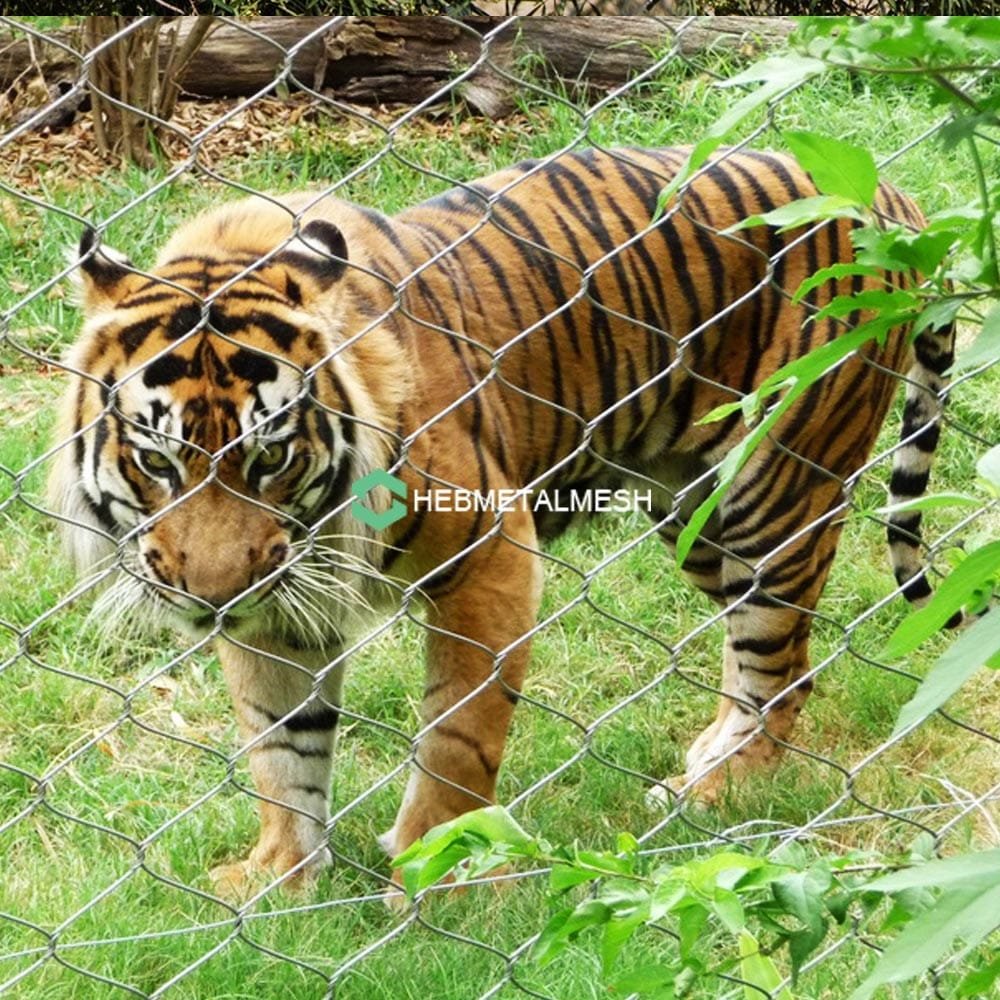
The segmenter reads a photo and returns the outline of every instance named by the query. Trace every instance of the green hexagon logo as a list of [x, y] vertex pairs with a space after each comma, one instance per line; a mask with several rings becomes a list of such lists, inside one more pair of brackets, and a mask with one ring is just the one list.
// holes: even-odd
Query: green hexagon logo
[[408, 512], [406, 504], [396, 499], [386, 511], [377, 512], [360, 502], [376, 487], [385, 487], [392, 494], [405, 500], [408, 492], [407, 483], [383, 469], [375, 469], [351, 485], [351, 494], [358, 498], [351, 504], [351, 512], [354, 517], [374, 530], [382, 530], [406, 516]]

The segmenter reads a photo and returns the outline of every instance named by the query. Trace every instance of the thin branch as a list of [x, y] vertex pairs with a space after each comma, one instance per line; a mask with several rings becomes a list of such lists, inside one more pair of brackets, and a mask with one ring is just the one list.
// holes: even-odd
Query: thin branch
[[195, 22], [180, 48], [178, 52], [179, 27], [173, 34], [170, 54], [161, 78], [161, 91], [157, 112], [160, 117], [167, 121], [172, 116], [178, 97], [181, 91], [180, 78], [193, 57], [201, 47], [216, 25], [216, 17], [209, 15], [201, 15], [196, 18]]

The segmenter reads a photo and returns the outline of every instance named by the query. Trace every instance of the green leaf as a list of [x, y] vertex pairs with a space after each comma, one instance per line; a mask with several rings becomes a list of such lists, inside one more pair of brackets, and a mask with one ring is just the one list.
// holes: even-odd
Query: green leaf
[[660, 919], [677, 906], [688, 894], [688, 887], [672, 869], [662, 881], [657, 881], [653, 889], [650, 910], [650, 921], [656, 921]]
[[795, 54], [768, 57], [748, 67], [739, 73], [718, 82], [717, 87], [726, 88], [762, 81], [771, 84], [779, 84], [783, 87], [790, 86], [803, 81], [826, 70], [827, 66], [822, 60]]
[[702, 425], [718, 421], [728, 416], [732, 413], [745, 408], [746, 399], [752, 398], [747, 396], [744, 400], [739, 400], [731, 403], [721, 404], [696, 421], [696, 424]]
[[831, 316], [841, 318], [862, 310], [878, 310], [880, 319], [886, 320], [889, 315], [895, 316], [894, 323], [902, 322], [902, 316], [919, 308], [918, 300], [912, 292], [901, 290], [886, 291], [879, 289], [871, 289], [850, 295], [836, 296], [825, 306], [816, 313], [815, 321]]
[[635, 968], [619, 977], [611, 984], [614, 991], [622, 994], [637, 993], [647, 993], [665, 986], [672, 984], [675, 974], [673, 970], [665, 966], [657, 964], [647, 964]]
[[579, 865], [583, 865], [608, 875], [632, 874], [633, 862], [631, 858], [622, 858], [608, 852], [598, 852], [577, 849], [574, 854], [574, 862]]
[[844, 924], [849, 915], [849, 908], [853, 898], [853, 894], [848, 892], [829, 893], [825, 898], [825, 905], [826, 909], [838, 924]]
[[838, 281], [844, 278], [858, 275], [875, 276], [880, 274], [879, 269], [870, 265], [855, 263], [842, 262], [822, 268], [802, 281], [792, 298], [793, 305], [800, 303], [804, 296], [817, 287], [822, 285], [831, 280]]
[[827, 922], [824, 911], [824, 895], [832, 881], [831, 873], [823, 868], [808, 871], [792, 873], [774, 882], [772, 888], [775, 899], [786, 912], [796, 917], [804, 925], [802, 929], [791, 934], [788, 939], [793, 982], [797, 979], [799, 971], [808, 957], [824, 939], [827, 929]]
[[977, 223], [982, 213], [980, 205], [975, 200], [958, 206], [950, 206], [929, 216], [927, 224], [924, 228], [923, 232], [951, 231], [956, 234], [968, 231], [973, 223]]
[[401, 864], [404, 887], [407, 893], [411, 897], [421, 890], [434, 884], [450, 872], [470, 855], [468, 846], [460, 841], [456, 841], [436, 853], [433, 857]]
[[618, 854], [630, 855], [634, 856], [637, 855], [640, 847], [639, 842], [633, 834], [626, 832], [618, 833], [616, 844]]
[[575, 909], [567, 908], [558, 911], [544, 928], [532, 949], [533, 958], [541, 965], [549, 964], [584, 929], [605, 924], [611, 919], [612, 913], [611, 909], [599, 900], [588, 899], [578, 905]]
[[916, 321], [913, 328], [914, 337], [926, 329], [938, 330], [948, 326], [952, 323], [963, 305], [963, 300], [958, 297], [949, 297], [934, 301], [925, 307]]
[[531, 950], [532, 958], [543, 965], [551, 961], [562, 951], [567, 947], [569, 942], [568, 933], [564, 933], [563, 929], [573, 912], [574, 907], [566, 907], [558, 910], [554, 913], [540, 933]]
[[935, 860], [936, 854], [936, 846], [934, 837], [929, 831], [925, 830], [916, 835], [909, 849], [909, 858], [915, 862], [925, 862]]
[[805, 868], [808, 863], [808, 856], [802, 844], [794, 840], [790, 840], [780, 845], [772, 853], [773, 859], [780, 864], [797, 869]]
[[991, 579], [1000, 567], [1000, 540], [983, 546], [968, 554], [941, 584], [928, 604], [913, 612], [904, 619], [891, 635], [881, 655], [887, 659], [896, 659], [910, 652], [931, 635], [938, 631], [950, 617], [966, 603], [985, 580]]
[[926, 275], [933, 274], [951, 249], [957, 235], [955, 231], [942, 230], [933, 232], [922, 231], [917, 233], [900, 232], [891, 247], [891, 253], [903, 263]]
[[1000, 651], [1000, 614], [987, 614], [970, 625], [954, 643], [938, 658], [910, 701], [905, 704], [900, 711], [893, 733], [894, 737], [924, 719], [943, 706], [954, 693], [983, 665], [993, 665], [992, 660]]
[[850, 1000], [867, 1000], [880, 985], [905, 981], [921, 974], [938, 962], [955, 943], [961, 941], [971, 948], [996, 929], [1000, 905], [1000, 878], [991, 882], [972, 884], [963, 881], [956, 888], [943, 892], [934, 905], [921, 913], [887, 946], [869, 976], [851, 996]]
[[[409, 896], [433, 884], [464, 861], [475, 856], [489, 859], [489, 867], [494, 867], [496, 862], [511, 856], [531, 857], [537, 849], [536, 843], [502, 807], [493, 806], [469, 812], [430, 830], [392, 861], [393, 868], [401, 868], [404, 888]], [[504, 848], [502, 856], [489, 850], [494, 845], [500, 845]]]
[[969, 347], [962, 351], [946, 374], [953, 375], [1000, 359], [1000, 306], [996, 306], [984, 319], [982, 327], [976, 339]]
[[800, 971], [808, 959], [815, 951], [825, 938], [828, 926], [828, 922], [824, 916], [815, 927], [806, 928], [793, 932], [788, 938], [788, 946], [791, 965], [791, 974], [793, 986], [797, 981]]
[[637, 912], [627, 917], [611, 919], [605, 926], [601, 952], [603, 975], [608, 977], [615, 961], [624, 945], [637, 929], [644, 924], [644, 913]]
[[982, 997], [989, 995], [989, 988], [1000, 979], [1000, 954], [984, 967], [973, 970], [965, 976], [958, 986], [955, 995], [957, 999]]
[[937, 493], [924, 496], [859, 512], [862, 516], [882, 516], [901, 512], [924, 511], [946, 507], [962, 506], [967, 507], [977, 507], [981, 506], [982, 501], [964, 494], [954, 493]]
[[850, 218], [865, 222], [866, 217], [855, 201], [836, 195], [816, 195], [788, 202], [766, 213], [753, 215], [722, 230], [722, 234], [730, 234], [743, 229], [764, 225], [778, 227], [778, 232], [783, 232], [814, 223], [836, 218]]
[[783, 979], [770, 957], [763, 954], [757, 941], [748, 931], [742, 930], [739, 935], [740, 975], [749, 985], [744, 985], [743, 992], [746, 1000], [762, 1000], [762, 993], [777, 1000], [793, 1000], [790, 992], [786, 987], [776, 993]]
[[650, 892], [645, 884], [630, 880], [620, 879], [611, 879], [604, 883], [598, 898], [613, 910], [615, 917], [628, 917], [638, 913], [642, 916], [648, 914], [650, 906]]
[[711, 908], [725, 928], [731, 933], [736, 934], [746, 926], [746, 917], [743, 907], [737, 894], [728, 889], [716, 888], [712, 898]]
[[878, 182], [878, 174], [874, 159], [868, 150], [843, 141], [812, 132], [788, 130], [782, 133], [784, 139], [800, 164], [810, 175], [820, 193], [845, 199], [853, 203], [872, 207]]
[[978, 474], [996, 488], [1000, 490], [1000, 444], [990, 449], [980, 457], [976, 464]]
[[766, 860], [763, 865], [746, 872], [740, 876], [734, 887], [738, 891], [742, 893], [750, 889], [769, 885], [773, 882], [782, 878], [789, 873], [789, 866], [773, 864]]
[[865, 885], [865, 889], [880, 892], [896, 892], [911, 888], [923, 888], [952, 887], [960, 885], [1000, 884], [1000, 848], [963, 854], [914, 866], [873, 879]]
[[694, 957], [705, 925], [708, 919], [709, 914], [707, 909], [699, 903], [692, 901], [690, 905], [684, 907], [677, 912], [680, 955], [685, 964], [689, 964]]
[[654, 220], [660, 217], [678, 190], [708, 159], [725, 140], [731, 131], [757, 109], [789, 87], [793, 87], [827, 68], [821, 60], [795, 55], [762, 60], [741, 73], [719, 82], [718, 86], [735, 86], [764, 81], [762, 85], [736, 102], [706, 130], [705, 135], [692, 149], [687, 160], [660, 194], [654, 214]]
[[557, 865], [552, 868], [549, 881], [551, 889], [555, 892], [563, 892], [577, 885], [603, 877], [601, 873], [589, 871], [581, 868], [561, 865]]
[[932, 890], [927, 888], [909, 888], [901, 891], [894, 895], [893, 907], [880, 926], [880, 933], [887, 933], [910, 922], [916, 915], [935, 903], [936, 895]]
[[452, 820], [434, 827], [393, 860], [392, 867], [400, 867], [414, 860], [431, 858], [470, 832], [488, 843], [508, 845], [521, 850], [528, 850], [536, 841], [500, 806], [491, 806], [465, 813]]
[[709, 895], [718, 884], [730, 888], [746, 872], [763, 867], [767, 862], [761, 857], [729, 850], [724, 850], [690, 862], [686, 865], [691, 875], [692, 884], [698, 890]]
[[695, 541], [739, 472], [759, 444], [802, 393], [798, 390], [798, 385], [794, 385], [758, 426], [738, 444], [728, 452], [719, 467], [717, 484], [710, 495], [694, 510], [679, 536], [676, 545], [676, 558], [678, 566], [682, 567]]
[[[893, 271], [905, 271], [913, 268], [926, 275], [934, 274], [950, 251], [954, 243], [961, 241], [962, 229], [940, 224], [915, 233], [898, 226], [886, 229], [875, 226], [867, 226], [853, 229], [849, 236], [856, 249], [856, 259], [857, 263]], [[962, 223], [966, 228], [969, 223]]]
[[795, 916], [807, 927], [817, 927], [823, 919], [823, 897], [831, 882], [830, 872], [814, 871], [791, 873], [772, 883], [772, 891], [776, 899], [785, 911]]

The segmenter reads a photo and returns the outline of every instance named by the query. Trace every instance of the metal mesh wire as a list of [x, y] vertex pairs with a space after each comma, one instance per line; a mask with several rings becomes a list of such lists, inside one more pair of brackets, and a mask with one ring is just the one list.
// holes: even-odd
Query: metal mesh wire
[[[525, 958], [546, 911], [536, 872], [501, 875], [508, 892], [441, 901], [433, 893], [397, 917], [382, 905], [390, 871], [374, 845], [374, 831], [388, 825], [424, 729], [416, 719], [421, 638], [429, 627], [415, 610], [418, 583], [399, 587], [399, 606], [343, 655], [353, 658], [343, 707], [327, 841], [336, 865], [303, 899], [266, 882], [245, 902], [221, 900], [202, 873], [252, 843], [257, 798], [211, 653], [212, 635], [189, 647], [170, 633], [118, 643], [84, 617], [95, 580], [75, 585], [59, 562], [40, 482], [54, 453], [44, 419], [70, 366], [60, 359], [75, 323], [60, 290], [77, 265], [51, 265], [6, 283], [0, 333], [4, 382], [0, 516], [8, 597], [0, 626], [0, 831], [5, 859], [0, 909], [0, 993], [26, 997], [95, 997], [302, 996], [580, 997], [600, 994], [596, 970], [579, 954], [577, 970], [547, 977]], [[944, 850], [1000, 842], [995, 685], [985, 681], [955, 708], [910, 734], [887, 740], [895, 708], [912, 688], [913, 673], [876, 659], [877, 640], [898, 618], [900, 598], [887, 573], [865, 566], [885, 530], [853, 517], [816, 620], [811, 678], [830, 689], [806, 710], [777, 776], [713, 811], [683, 799], [657, 812], [642, 804], [647, 789], [680, 766], [681, 751], [708, 720], [719, 689], [717, 648], [723, 612], [683, 590], [660, 591], [674, 571], [651, 523], [625, 518], [610, 526], [595, 525], [544, 552], [549, 591], [539, 622], [520, 641], [536, 639], [535, 663], [517, 709], [499, 799], [544, 836], [600, 843], [619, 828], [633, 829], [645, 850], [674, 856], [723, 844], [767, 845], [795, 839], [829, 849], [898, 849], [924, 832]], [[69, 186], [17, 168], [16, 149], [30, 162], [38, 122], [82, 96], [95, 52], [67, 50], [75, 82], [0, 137], [9, 172], [1, 185], [13, 276], [19, 226], [77, 236], [82, 224], [125, 227], [141, 240], [162, 194], [179, 189], [263, 193], [210, 152], [210, 144], [289, 89], [347, 146], [358, 132], [382, 137], [376, 151], [355, 156], [335, 180], [318, 168], [300, 179], [336, 195], [402, 165], [423, 181], [422, 193], [475, 179], [467, 170], [453, 176], [410, 140], [410, 131], [491, 61], [498, 39], [509, 38], [514, 18], [475, 36], [481, 55], [431, 96], [405, 111], [368, 110], [332, 98], [293, 71], [298, 53], [341, 23], [336, 17], [284, 52], [281, 69], [258, 93], [188, 128], [182, 117], [156, 125], [185, 152], [133, 184], [110, 173]], [[527, 100], [520, 127], [531, 130], [532, 100], [543, 99], [573, 123], [569, 142], [548, 144], [530, 176], [568, 149], [604, 145], [602, 117], [689, 61], [682, 43], [699, 18], [672, 24], [673, 39], [641, 74], [603, 96], [572, 94], [524, 66], [495, 66]], [[971, 479], [973, 456], [989, 444], [963, 400], [997, 398], [990, 372], [974, 371], [955, 382], [940, 449], [958, 481]], [[832, 970], [813, 995], [833, 997], [877, 943], [857, 926], [830, 939], [803, 975]], [[830, 518], [877, 505], [898, 442], [896, 418]], [[996, 529], [995, 500], [949, 520], [942, 515], [926, 550], [932, 565], [956, 541]], [[903, 140], [885, 163], [938, 156], [933, 126]], [[773, 99], [762, 121], [733, 148], [766, 147], [788, 92]], [[118, 208], [98, 215], [88, 205], [91, 184], [119, 185]], [[940, 996], [947, 965], [906, 995]], [[884, 596], [861, 602], [855, 582], [874, 573]], [[442, 119], [454, 145], [465, 142], [458, 112]], [[495, 362], [489, 377], [437, 415], [440, 420], [499, 373]], [[11, 24], [39, 44], [58, 44], [38, 28]], [[671, 946], [667, 934], [646, 940], [652, 955]], [[469, 231], [423, 266], [430, 267], [471, 235]], [[477, 228], [495, 223], [492, 198]], [[728, 975], [731, 996], [743, 995], [743, 981]], [[261, 37], [252, 25], [234, 20], [232, 29]], [[584, 280], [572, 301], [591, 293]]]

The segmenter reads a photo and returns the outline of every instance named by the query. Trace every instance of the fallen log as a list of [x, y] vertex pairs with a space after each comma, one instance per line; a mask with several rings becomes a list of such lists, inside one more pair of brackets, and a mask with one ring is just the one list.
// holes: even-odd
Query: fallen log
[[[692, 21], [678, 16], [526, 17], [515, 19], [481, 16], [458, 19], [423, 16], [399, 17], [324, 17], [300, 16], [219, 20], [180, 76], [183, 97], [247, 97], [271, 87], [312, 88], [336, 98], [362, 103], [419, 103], [439, 92], [445, 100], [449, 82], [460, 78], [457, 91], [477, 110], [494, 117], [511, 110], [528, 56], [542, 56], [549, 74], [570, 87], [612, 89], [652, 64], [660, 54], [673, 49], [683, 57], [717, 46], [728, 48], [776, 44], [792, 29], [788, 18], [710, 16]], [[83, 46], [78, 26], [49, 32], [45, 38], [12, 38], [0, 47], [0, 91], [28, 78], [42, 79], [48, 87], [72, 85], [84, 78]], [[163, 18], [162, 33], [178, 31], [181, 43], [197, 18]], [[161, 57], [170, 46], [160, 45]]]

